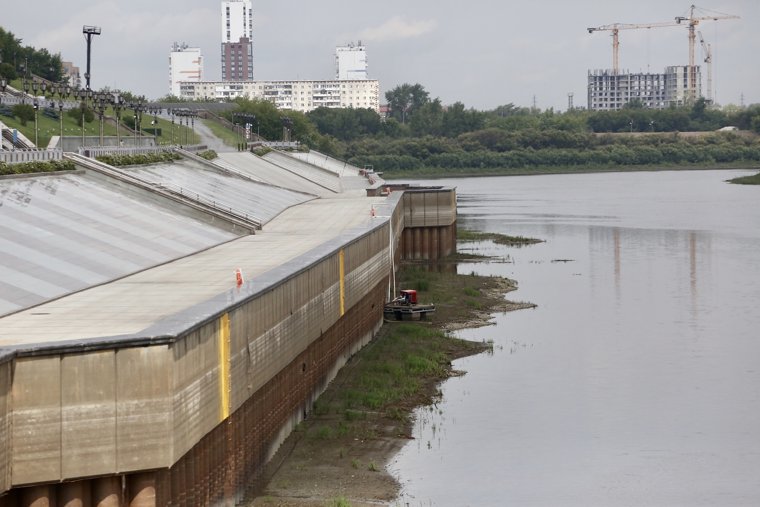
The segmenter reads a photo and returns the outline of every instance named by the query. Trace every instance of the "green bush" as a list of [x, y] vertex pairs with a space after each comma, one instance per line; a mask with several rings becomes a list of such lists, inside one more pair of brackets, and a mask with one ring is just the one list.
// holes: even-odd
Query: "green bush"
[[55, 172], [76, 169], [75, 164], [70, 160], [65, 159], [61, 160], [47, 161], [45, 162], [39, 161], [14, 164], [7, 164], [0, 161], [0, 175], [26, 174], [37, 173]]
[[77, 126], [82, 127], [82, 118], [87, 123], [91, 123], [95, 119], [94, 114], [92, 110], [87, 107], [83, 102], [79, 107], [70, 110], [65, 114], [77, 121]]
[[268, 153], [272, 151], [272, 149], [268, 147], [264, 146], [260, 146], [258, 147], [253, 149], [252, 152], [256, 155], [260, 157], [264, 156]]
[[28, 121], [33, 121], [35, 117], [35, 113], [33, 105], [28, 104], [15, 104], [12, 109], [13, 116], [18, 118], [22, 126], [26, 126]]
[[218, 154], [213, 150], [208, 150], [201, 152], [197, 153], [198, 156], [207, 160], [212, 160], [217, 158]]
[[116, 155], [103, 155], [96, 157], [97, 160], [112, 166], [145, 165], [172, 161], [182, 159], [179, 154], [172, 152], [163, 152], [159, 153], [139, 154], [130, 155], [128, 154]]

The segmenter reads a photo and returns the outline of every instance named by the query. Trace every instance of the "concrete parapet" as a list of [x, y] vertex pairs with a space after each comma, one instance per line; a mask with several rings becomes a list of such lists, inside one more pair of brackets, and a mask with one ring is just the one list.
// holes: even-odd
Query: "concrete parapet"
[[16, 150], [12, 151], [4, 150], [0, 150], [0, 162], [11, 164], [34, 162], [45, 162], [57, 160], [62, 160], [63, 156], [63, 151], [56, 149], [30, 149], [26, 150]]

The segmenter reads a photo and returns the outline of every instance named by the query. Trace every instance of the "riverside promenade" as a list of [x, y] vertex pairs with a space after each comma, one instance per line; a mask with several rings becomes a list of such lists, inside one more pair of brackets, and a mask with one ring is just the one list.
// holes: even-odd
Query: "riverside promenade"
[[[310, 412], [314, 400], [353, 353], [370, 341], [382, 322], [382, 303], [386, 300], [395, 263], [406, 252], [418, 257], [445, 255], [453, 250], [457, 198], [451, 188], [381, 193], [382, 181], [331, 160], [324, 168], [277, 151], [262, 159], [252, 154], [224, 154], [213, 164], [188, 156], [173, 164], [117, 169], [75, 155], [75, 173], [0, 179], [0, 249], [2, 253], [0, 290], [0, 506], [73, 506], [234, 505], [291, 429]], [[415, 245], [402, 245], [405, 236], [418, 239]]]

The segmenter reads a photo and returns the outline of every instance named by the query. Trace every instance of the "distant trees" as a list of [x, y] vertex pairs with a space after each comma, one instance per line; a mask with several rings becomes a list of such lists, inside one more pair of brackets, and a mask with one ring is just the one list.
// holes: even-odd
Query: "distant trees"
[[22, 47], [22, 39], [18, 38], [12, 33], [0, 27], [0, 65], [0, 74], [8, 80], [15, 79], [21, 74], [29, 73], [37, 75], [51, 81], [57, 82], [61, 80], [63, 70], [60, 54], [51, 55], [47, 49], [38, 50], [30, 46]]
[[388, 103], [390, 116], [399, 122], [404, 124], [421, 108], [430, 101], [429, 94], [422, 85], [405, 83], [386, 92], [385, 96]]
[[[70, 117], [74, 119], [79, 127], [83, 127], [83, 120], [88, 123], [91, 123], [94, 119], [94, 114], [92, 110], [86, 106], [85, 102], [81, 102], [77, 108], [70, 109], [66, 114]], [[134, 120], [126, 115], [123, 115], [123, 123], [126, 125], [134, 124]]]
[[310, 112], [305, 115], [316, 127], [320, 133], [331, 136], [344, 141], [348, 141], [367, 136], [375, 135], [381, 132], [382, 128], [380, 116], [373, 109], [340, 109], [320, 107]]
[[[489, 111], [478, 111], [458, 102], [445, 106], [439, 98], [432, 98], [421, 84], [403, 84], [388, 91], [389, 114], [385, 119], [370, 109], [337, 109], [319, 108], [306, 114], [279, 111], [269, 101], [237, 99], [238, 111], [255, 114], [263, 137], [279, 140], [282, 130], [282, 116], [288, 116], [291, 120], [294, 138], [306, 145], [359, 166], [370, 165], [381, 171], [404, 171], [429, 170], [497, 172], [504, 169], [589, 166], [610, 167], [625, 165], [669, 165], [760, 160], [760, 141], [728, 133], [717, 133], [700, 137], [679, 136], [678, 132], [693, 130], [712, 131], [726, 125], [760, 131], [760, 106], [719, 110], [700, 100], [690, 107], [674, 107], [662, 110], [647, 109], [640, 101], [634, 100], [618, 111], [588, 111], [579, 109], [563, 112], [521, 107], [508, 103]], [[636, 136], [613, 135], [632, 132], [643, 134]]]
[[256, 99], [238, 98], [234, 100], [237, 108], [233, 109], [220, 114], [232, 123], [236, 122], [234, 114], [244, 114], [255, 116], [255, 121], [252, 125], [253, 130], [266, 139], [278, 140], [282, 139], [285, 128], [291, 129], [291, 139], [297, 139], [308, 146], [317, 146], [320, 136], [314, 124], [307, 119], [305, 114], [297, 111], [279, 111], [274, 104], [266, 100]]
[[684, 138], [680, 136], [645, 135], [637, 138], [604, 136], [579, 137], [565, 147], [557, 147], [558, 143], [552, 142], [552, 134], [548, 134], [543, 142], [544, 146], [536, 149], [530, 135], [518, 136], [513, 133], [488, 129], [482, 131], [467, 133], [455, 139], [429, 137], [387, 140], [379, 144], [365, 140], [352, 143], [347, 151], [348, 161], [356, 166], [373, 165], [376, 170], [393, 171], [418, 171], [426, 169], [457, 171], [497, 172], [504, 169], [526, 169], [553, 167], [604, 167], [646, 165], [684, 165], [702, 163], [745, 161], [760, 162], [760, 142], [728, 133], [718, 133], [700, 138]]
[[12, 114], [17, 118], [18, 118], [22, 126], [26, 126], [28, 121], [34, 120], [35, 115], [33, 106], [29, 104], [15, 104], [12, 109]]

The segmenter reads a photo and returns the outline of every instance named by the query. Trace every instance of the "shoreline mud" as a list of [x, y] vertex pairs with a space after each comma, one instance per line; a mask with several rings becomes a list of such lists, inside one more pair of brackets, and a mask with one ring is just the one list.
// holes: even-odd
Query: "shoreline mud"
[[[243, 505], [256, 506], [304, 507], [393, 505], [400, 492], [400, 485], [386, 468], [396, 454], [412, 439], [413, 412], [416, 407], [432, 404], [440, 394], [439, 386], [446, 379], [466, 373], [452, 369], [452, 360], [490, 350], [491, 344], [464, 341], [450, 336], [448, 331], [492, 325], [494, 314], [535, 307], [532, 303], [508, 301], [504, 295], [517, 289], [517, 282], [505, 278], [425, 272], [412, 269], [406, 276], [406, 283], [423, 288], [423, 296], [436, 297], [437, 312], [430, 321], [415, 323], [386, 322], [374, 340], [347, 363], [316, 403], [312, 414], [287, 438], [251, 489], [252, 493]], [[442, 366], [420, 376], [417, 390], [390, 403], [386, 403], [374, 410], [346, 408], [346, 400], [374, 371], [372, 364], [382, 352], [385, 341], [396, 339], [398, 332], [408, 333], [399, 344], [413, 343], [419, 331], [423, 334], [422, 347], [434, 348]], [[391, 364], [380, 368], [395, 368]]]

